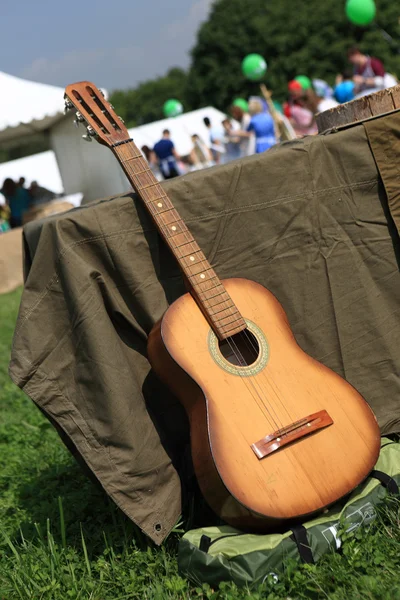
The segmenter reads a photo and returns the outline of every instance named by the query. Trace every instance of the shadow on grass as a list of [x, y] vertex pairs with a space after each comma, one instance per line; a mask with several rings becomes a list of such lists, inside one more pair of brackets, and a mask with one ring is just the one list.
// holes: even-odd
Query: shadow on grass
[[55, 465], [40, 473], [36, 479], [22, 486], [19, 493], [18, 504], [29, 516], [13, 533], [11, 537], [19, 539], [21, 531], [25, 539], [32, 539], [38, 536], [38, 526], [43, 535], [46, 531], [48, 519], [56, 543], [61, 543], [64, 534], [67, 545], [75, 548], [78, 552], [83, 554], [81, 529], [84, 535], [89, 555], [93, 557], [102, 554], [107, 546], [113, 547], [116, 552], [133, 544], [143, 549], [152, 544], [140, 531], [107, 496], [99, 484], [95, 483], [88, 478], [77, 463], [71, 458], [71, 464]]

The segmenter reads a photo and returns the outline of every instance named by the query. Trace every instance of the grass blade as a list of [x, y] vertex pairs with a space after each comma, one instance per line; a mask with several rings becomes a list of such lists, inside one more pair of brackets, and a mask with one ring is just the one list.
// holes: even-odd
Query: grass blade
[[62, 500], [62, 499], [59, 495], [58, 500], [58, 502], [60, 518], [60, 525], [61, 535], [62, 545], [63, 549], [66, 549], [66, 531], [64, 515]]
[[86, 545], [83, 533], [82, 526], [83, 525], [80, 525], [81, 535], [82, 546], [84, 554], [85, 562], [87, 571], [90, 577], [91, 577], [92, 573], [91, 571], [91, 567], [89, 559]]

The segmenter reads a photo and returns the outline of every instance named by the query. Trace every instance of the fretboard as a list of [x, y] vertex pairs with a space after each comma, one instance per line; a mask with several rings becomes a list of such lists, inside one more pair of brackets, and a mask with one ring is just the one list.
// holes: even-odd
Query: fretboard
[[245, 329], [246, 323], [212, 267], [196, 242], [166, 193], [154, 175], [147, 161], [133, 142], [130, 141], [114, 146], [113, 150], [132, 186], [143, 202], [154, 221], [156, 227], [174, 255], [191, 287], [192, 294], [210, 325], [219, 339], [225, 339]]

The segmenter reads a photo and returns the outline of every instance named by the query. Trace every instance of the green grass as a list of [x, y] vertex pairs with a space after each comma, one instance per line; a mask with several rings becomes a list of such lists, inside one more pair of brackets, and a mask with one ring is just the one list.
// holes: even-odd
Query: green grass
[[238, 589], [232, 584], [222, 585], [218, 591], [205, 586], [196, 588], [180, 577], [177, 569], [176, 552], [179, 536], [174, 532], [161, 548], [155, 548], [80, 470], [60, 441], [54, 430], [30, 400], [12, 384], [7, 375], [11, 339], [20, 299], [20, 291], [0, 297], [0, 600], [76, 600], [187, 599], [206, 598], [214, 600], [329, 598], [333, 600], [400, 600], [400, 509], [398, 503], [392, 502], [368, 531], [349, 536], [344, 542], [342, 553], [329, 555], [315, 566], [288, 565], [284, 576], [278, 584], [269, 583], [257, 590]]

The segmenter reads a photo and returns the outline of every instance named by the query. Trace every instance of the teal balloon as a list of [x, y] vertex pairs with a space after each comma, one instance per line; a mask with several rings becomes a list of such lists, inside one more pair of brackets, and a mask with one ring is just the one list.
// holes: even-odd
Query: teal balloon
[[265, 75], [267, 68], [267, 63], [261, 55], [257, 54], [249, 54], [243, 59], [242, 64], [242, 71], [245, 77], [253, 81], [259, 80]]
[[240, 108], [245, 112], [248, 112], [248, 103], [245, 99], [241, 98], [236, 98], [233, 102], [233, 106], [236, 106]]
[[280, 113], [283, 114], [283, 107], [281, 103], [275, 100], [272, 101], [275, 109], [276, 110]]
[[174, 99], [170, 99], [165, 102], [163, 106], [163, 110], [165, 117], [169, 118], [171, 117], [175, 117], [183, 113], [183, 105], [178, 100]]
[[374, 20], [376, 13], [376, 8], [374, 0], [347, 0], [345, 9], [347, 17], [353, 23], [359, 26], [365, 26], [369, 24]]
[[309, 77], [308, 77], [304, 75], [300, 75], [296, 77], [295, 76], [295, 81], [296, 81], [301, 84], [302, 89], [306, 90], [312, 88], [312, 83]]

